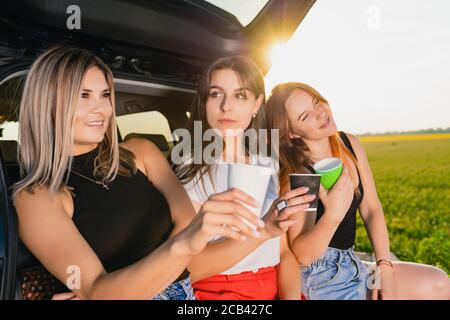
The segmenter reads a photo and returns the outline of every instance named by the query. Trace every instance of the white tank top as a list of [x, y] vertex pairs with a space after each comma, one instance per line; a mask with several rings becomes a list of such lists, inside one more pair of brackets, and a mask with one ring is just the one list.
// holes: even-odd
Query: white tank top
[[[217, 160], [215, 164], [211, 165], [211, 177], [214, 179], [213, 184], [208, 173], [205, 173], [201, 179], [199, 179], [200, 175], [199, 172], [196, 177], [183, 186], [192, 201], [202, 204], [207, 200], [209, 196], [215, 193], [219, 193], [227, 190], [228, 180], [228, 167], [226, 163], [221, 160]], [[278, 265], [280, 261], [280, 236], [266, 241], [253, 251], [241, 261], [221, 274], [228, 275], [238, 274], [243, 272], [250, 271], [256, 272], [258, 269]], [[262, 217], [267, 213], [274, 200], [278, 197], [279, 188], [278, 175], [277, 177], [278, 168], [269, 157], [257, 156], [259, 157], [251, 157], [251, 163], [272, 168], [274, 173], [271, 177], [263, 206]], [[216, 241], [224, 237], [214, 237], [210, 241]]]

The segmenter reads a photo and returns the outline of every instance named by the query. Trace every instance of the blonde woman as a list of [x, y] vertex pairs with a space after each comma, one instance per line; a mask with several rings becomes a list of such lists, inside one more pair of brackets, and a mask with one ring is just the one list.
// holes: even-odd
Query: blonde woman
[[23, 179], [15, 184], [13, 194], [18, 216], [20, 238], [48, 271], [72, 290], [73, 294], [65, 294], [63, 298], [77, 297], [81, 299], [194, 299], [186, 268], [193, 256], [201, 252], [212, 236], [223, 235], [238, 241], [245, 237], [254, 237], [252, 230], [239, 219], [234, 219], [235, 214], [258, 224], [257, 219], [241, 205], [228, 208], [238, 200], [253, 206], [253, 200], [237, 190], [211, 196], [211, 201], [221, 201], [224, 205], [211, 208], [207, 202], [196, 215], [187, 195], [160, 151], [152, 143], [141, 140], [132, 140], [119, 145], [115, 120], [113, 78], [110, 69], [99, 59], [86, 50], [76, 48], [56, 47], [45, 52], [33, 63], [27, 77], [20, 107], [20, 163]]

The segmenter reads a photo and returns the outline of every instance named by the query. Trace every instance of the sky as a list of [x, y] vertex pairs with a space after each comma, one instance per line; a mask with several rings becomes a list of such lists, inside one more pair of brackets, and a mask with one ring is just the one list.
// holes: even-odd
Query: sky
[[314, 87], [328, 100], [333, 111], [339, 129], [356, 134], [413, 130], [444, 127], [450, 127], [450, 0], [317, 0], [295, 33], [287, 43], [278, 45], [271, 53], [273, 61], [272, 67], [266, 77], [266, 85], [268, 93], [276, 83], [290, 81], [304, 82]]
[[268, 0], [204, 0], [230, 13], [235, 16], [240, 23], [244, 26], [248, 25], [257, 15], [264, 7], [267, 4]]

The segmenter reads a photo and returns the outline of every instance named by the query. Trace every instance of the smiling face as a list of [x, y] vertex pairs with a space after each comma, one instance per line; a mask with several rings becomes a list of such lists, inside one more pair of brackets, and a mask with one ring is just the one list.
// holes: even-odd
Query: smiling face
[[225, 130], [235, 130], [237, 129], [244, 130], [248, 128], [254, 114], [256, 114], [262, 102], [263, 98], [262, 94], [258, 97], [248, 88], [243, 85], [238, 73], [230, 69], [221, 69], [214, 71], [211, 75], [211, 79], [209, 87], [208, 97], [206, 103], [206, 115], [208, 123], [211, 128], [216, 129], [224, 136], [233, 134]]
[[337, 128], [333, 118], [331, 110], [328, 103], [319, 101], [304, 90], [295, 89], [286, 101], [285, 106], [289, 124], [291, 138], [296, 138], [300, 137], [307, 140], [319, 140], [333, 135], [337, 132]]
[[82, 83], [74, 117], [73, 127], [74, 143], [74, 154], [80, 154], [94, 149], [104, 138], [105, 133], [108, 128], [109, 122], [113, 111], [110, 98], [111, 92], [103, 72], [96, 67], [91, 67], [86, 73]]

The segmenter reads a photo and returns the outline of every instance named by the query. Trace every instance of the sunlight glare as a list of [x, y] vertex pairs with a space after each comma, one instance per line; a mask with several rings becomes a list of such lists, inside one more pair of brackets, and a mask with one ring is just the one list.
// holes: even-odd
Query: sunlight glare
[[265, 78], [266, 87], [266, 91], [269, 96], [270, 90], [278, 83], [282, 82], [286, 82], [291, 76], [290, 68], [295, 59], [295, 53], [292, 49], [287, 42], [281, 42], [276, 44], [275, 44], [269, 52], [269, 55], [272, 65], [270, 69]]

